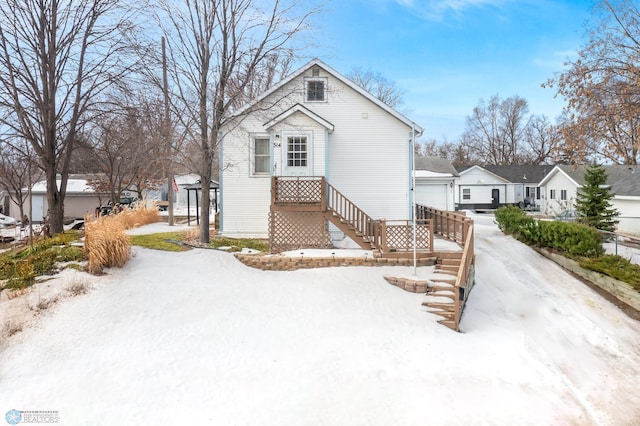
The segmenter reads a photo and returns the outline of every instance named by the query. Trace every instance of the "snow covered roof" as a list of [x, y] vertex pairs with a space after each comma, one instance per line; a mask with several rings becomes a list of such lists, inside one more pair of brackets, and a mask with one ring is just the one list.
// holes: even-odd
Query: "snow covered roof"
[[[95, 190], [87, 184], [88, 180], [86, 179], [69, 178], [67, 182], [67, 186], [66, 193], [73, 195], [91, 195], [95, 194]], [[32, 193], [37, 194], [47, 194], [47, 181], [43, 180], [38, 182], [33, 185], [32, 189]], [[60, 184], [60, 180], [57, 180], [58, 188]]]

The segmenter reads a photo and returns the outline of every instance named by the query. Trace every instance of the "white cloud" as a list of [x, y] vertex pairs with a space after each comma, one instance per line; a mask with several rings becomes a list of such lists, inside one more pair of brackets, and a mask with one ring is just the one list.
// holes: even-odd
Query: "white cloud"
[[433, 20], [441, 20], [447, 15], [451, 14], [458, 15], [467, 10], [484, 7], [500, 7], [505, 4], [513, 2], [513, 0], [429, 0], [425, 1], [415, 0], [393, 0], [399, 5], [408, 9], [413, 13], [424, 19]]
[[565, 67], [566, 62], [571, 61], [577, 58], [578, 54], [577, 50], [565, 50], [563, 51], [553, 51], [550, 55], [543, 57], [537, 57], [533, 59], [533, 64], [540, 68], [549, 69], [559, 71]]

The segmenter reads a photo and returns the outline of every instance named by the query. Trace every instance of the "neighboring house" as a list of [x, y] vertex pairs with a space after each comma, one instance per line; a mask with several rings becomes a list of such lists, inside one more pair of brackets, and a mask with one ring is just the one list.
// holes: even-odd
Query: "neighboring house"
[[440, 210], [451, 211], [455, 210], [455, 181], [460, 176], [449, 160], [436, 157], [415, 157], [416, 203], [422, 205], [432, 207]]
[[[81, 219], [87, 214], [94, 214], [97, 207], [108, 198], [107, 194], [98, 194], [86, 183], [90, 176], [86, 175], [70, 175], [67, 183], [67, 187], [64, 204], [64, 216], [70, 218], [76, 218]], [[31, 212], [32, 222], [37, 223], [43, 222], [48, 210], [46, 181], [39, 181], [33, 185], [32, 192], [33, 208]], [[12, 202], [11, 209], [11, 216], [15, 217], [19, 217], [19, 210], [17, 205]], [[27, 198], [24, 207], [24, 214], [29, 215], [29, 199]]]
[[477, 166], [458, 168], [460, 176], [456, 184], [455, 201], [458, 210], [471, 209], [494, 209], [506, 205], [516, 205], [534, 210], [542, 210], [544, 201], [538, 188], [538, 184], [553, 166], [547, 165], [497, 165]]
[[421, 128], [318, 59], [308, 63], [238, 113], [235, 120], [228, 122], [222, 132], [220, 155], [221, 172], [220, 177], [221, 194], [220, 233], [231, 236], [267, 237], [269, 233], [269, 217], [271, 201], [271, 178], [275, 176], [321, 176], [363, 211], [375, 219], [404, 220], [412, 217], [412, 178], [413, 138], [422, 132]]
[[[607, 181], [611, 188], [611, 192], [614, 196], [611, 201], [612, 206], [620, 212], [618, 230], [629, 233], [640, 234], [640, 166], [616, 165], [604, 165], [608, 177]], [[544, 212], [548, 215], [555, 216], [561, 215], [574, 216], [577, 193], [584, 183], [584, 176], [587, 166], [559, 165], [553, 168], [539, 184], [546, 201]]]

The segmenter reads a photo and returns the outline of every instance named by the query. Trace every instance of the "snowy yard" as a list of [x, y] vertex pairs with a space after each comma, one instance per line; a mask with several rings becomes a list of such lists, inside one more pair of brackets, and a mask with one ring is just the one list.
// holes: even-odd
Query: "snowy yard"
[[56, 410], [63, 425], [168, 425], [172, 424], [259, 425], [634, 425], [640, 417], [640, 324], [534, 251], [501, 233], [488, 215], [476, 215], [476, 285], [470, 295], [459, 334], [435, 322], [439, 318], [425, 312], [423, 295], [408, 293], [385, 282], [383, 275], [411, 275], [413, 268], [365, 267], [333, 268], [287, 272], [266, 272], [246, 267], [226, 253], [206, 249], [172, 253], [135, 248], [136, 255], [124, 269], [110, 270], [106, 277], [83, 276], [93, 289], [88, 294], [67, 299], [31, 322], [22, 332], [15, 335], [0, 355], [0, 414], [16, 410]]

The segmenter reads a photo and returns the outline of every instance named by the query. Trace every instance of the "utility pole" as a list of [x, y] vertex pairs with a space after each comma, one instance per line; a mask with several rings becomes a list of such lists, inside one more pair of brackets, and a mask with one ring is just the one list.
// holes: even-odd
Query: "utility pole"
[[168, 217], [168, 225], [173, 227], [174, 223], [174, 179], [172, 171], [171, 128], [169, 106], [168, 81], [167, 71], [166, 48], [165, 38], [163, 36], [161, 40], [162, 46], [163, 80], [164, 108], [164, 134], [167, 151], [168, 171], [167, 187]]

